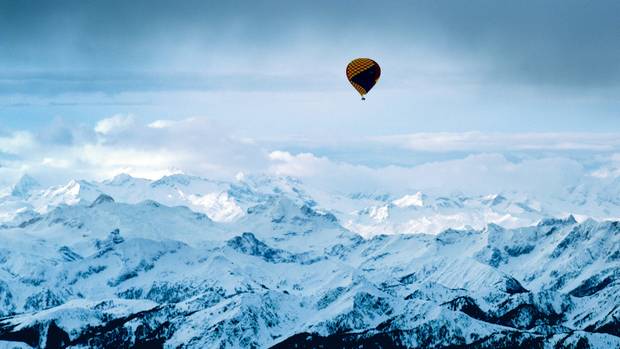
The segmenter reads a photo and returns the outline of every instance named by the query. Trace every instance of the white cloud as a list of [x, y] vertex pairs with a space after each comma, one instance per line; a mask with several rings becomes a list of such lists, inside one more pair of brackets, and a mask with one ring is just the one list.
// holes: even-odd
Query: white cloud
[[157, 120], [147, 125], [150, 128], [159, 129], [168, 128], [178, 123], [176, 122], [178, 121], [170, 120]]
[[333, 164], [326, 158], [317, 157], [310, 153], [304, 153], [293, 155], [284, 151], [274, 151], [269, 154], [269, 158], [273, 163], [270, 167], [270, 171], [276, 174], [299, 177], [305, 177], [317, 175], [321, 173]]
[[163, 128], [153, 128], [146, 124], [141, 124], [131, 115], [118, 115], [98, 121], [96, 128], [81, 129], [82, 125], [75, 125], [73, 142], [56, 142], [44, 137], [38, 137], [28, 132], [16, 132], [0, 137], [0, 182], [14, 182], [22, 174], [26, 172], [34, 176], [44, 184], [57, 184], [72, 178], [101, 179], [123, 172], [142, 177], [155, 178], [182, 171], [214, 178], [231, 178], [240, 171], [254, 172], [266, 168], [267, 154], [256, 145], [240, 137], [233, 137], [230, 130], [222, 128], [207, 118], [193, 118], [180, 120], [168, 124]]
[[106, 135], [123, 131], [129, 129], [134, 123], [134, 116], [130, 114], [126, 115], [118, 114], [111, 117], [100, 120], [96, 125], [94, 129], [98, 134]]
[[561, 191], [567, 186], [579, 181], [585, 174], [583, 166], [575, 160], [559, 157], [523, 160], [518, 162], [509, 161], [505, 156], [496, 153], [467, 156], [463, 159], [433, 162], [411, 167], [388, 166], [379, 168], [374, 168], [342, 162], [335, 162], [323, 157], [317, 157], [308, 153], [294, 155], [286, 152], [277, 151], [270, 154], [270, 158], [274, 164], [269, 168], [273, 173], [299, 177], [320, 187], [329, 188], [343, 192], [372, 191], [398, 193], [409, 193], [418, 190], [445, 193], [457, 192], [481, 194], [515, 190], [520, 191], [552, 193]]
[[33, 136], [30, 132], [24, 131], [17, 131], [5, 137], [0, 136], [0, 152], [3, 152], [11, 154], [18, 154], [25, 151], [29, 150], [35, 146], [36, 142]]
[[477, 151], [481, 152], [490, 151], [539, 150], [567, 151], [572, 150], [611, 151], [620, 148], [620, 133], [497, 133], [467, 132], [457, 133], [441, 132], [439, 133], [419, 133], [381, 137], [374, 138], [376, 141], [416, 151], [440, 152], [457, 151]]
[[73, 164], [72, 160], [66, 159], [62, 159], [50, 157], [44, 157], [41, 163], [42, 165], [51, 167], [56, 168], [69, 169]]
[[597, 178], [603, 179], [610, 178], [616, 178], [620, 177], [620, 153], [615, 153], [608, 157], [604, 162], [603, 166], [591, 172], [591, 176]]
[[100, 179], [109, 177], [118, 172], [120, 168], [126, 172], [148, 178], [158, 178], [159, 174], [172, 172], [175, 165], [183, 161], [186, 157], [171, 150], [159, 149], [137, 149], [113, 146], [87, 144], [77, 150], [74, 156], [76, 160], [90, 168], [99, 170], [96, 176]]
[[[620, 176], [620, 151], [615, 155], [606, 150], [618, 147], [618, 139], [608, 134], [527, 134], [487, 134], [478, 132], [458, 133], [432, 133], [377, 138], [369, 141], [324, 143], [323, 154], [329, 154], [331, 149], [337, 149], [343, 144], [347, 145], [346, 153], [352, 155], [337, 161], [331, 156], [318, 156], [315, 151], [290, 152], [286, 146], [294, 147], [300, 142], [294, 139], [276, 144], [258, 140], [249, 140], [232, 129], [223, 127], [211, 119], [201, 117], [140, 123], [132, 115], [117, 115], [98, 122], [94, 133], [92, 126], [75, 134], [73, 142], [49, 142], [30, 133], [21, 131], [0, 138], [0, 152], [13, 154], [0, 163], [0, 178], [13, 178], [26, 171], [42, 182], [64, 181], [70, 178], [104, 179], [123, 172], [142, 177], [155, 178], [168, 174], [182, 172], [214, 178], [233, 179], [239, 173], [250, 174], [260, 172], [299, 177], [318, 186], [342, 192], [370, 191], [408, 194], [416, 191], [490, 193], [508, 190], [514, 190], [554, 192], [585, 177], [596, 179]], [[416, 152], [428, 152], [431, 156], [414, 166], [395, 166], [402, 157], [410, 157]], [[377, 167], [365, 166], [355, 161], [372, 156], [383, 156], [392, 162]], [[598, 154], [597, 158], [576, 160], [570, 157], [571, 153], [564, 149], [576, 149]], [[437, 161], [434, 153], [458, 151], [468, 154]], [[525, 149], [539, 149], [530, 156], [511, 156], [513, 150], [521, 151]], [[381, 152], [366, 152], [373, 147]]]

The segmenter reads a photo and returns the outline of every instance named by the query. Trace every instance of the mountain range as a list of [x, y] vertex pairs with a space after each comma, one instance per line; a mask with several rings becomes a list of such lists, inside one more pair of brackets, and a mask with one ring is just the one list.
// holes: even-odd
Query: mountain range
[[555, 196], [516, 192], [467, 194], [414, 191], [392, 192], [338, 192], [309, 185], [296, 178], [260, 175], [240, 177], [230, 182], [180, 174], [149, 181], [123, 174], [102, 182], [79, 180], [48, 188], [26, 175], [0, 199], [0, 348], [26, 347], [59, 348], [159, 347], [174, 348], [455, 348], [620, 348], [620, 222], [620, 183], [611, 182], [604, 185], [578, 184]]

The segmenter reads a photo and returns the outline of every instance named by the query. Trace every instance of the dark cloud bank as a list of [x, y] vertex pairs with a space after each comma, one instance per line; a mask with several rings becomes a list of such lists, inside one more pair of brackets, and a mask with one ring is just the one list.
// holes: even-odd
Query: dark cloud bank
[[[238, 59], [244, 62], [267, 61], [283, 53], [336, 50], [342, 47], [379, 47], [392, 56], [405, 55], [408, 48], [418, 45], [430, 46], [450, 55], [479, 62], [482, 69], [472, 74], [501, 83], [511, 83], [578, 88], [598, 88], [617, 87], [620, 83], [620, 27], [620, 1], [524, 1], [506, 2], [477, 0], [472, 1], [396, 1], [387, 3], [375, 1], [314, 1], [310, 2], [270, 1], [4, 1], [0, 1], [0, 93], [50, 93], [61, 91], [96, 91], [115, 92], [129, 90], [180, 89], [207, 89], [220, 86], [224, 76], [210, 84], [187, 73], [204, 71], [205, 67], [215, 70], [227, 59]], [[282, 81], [282, 86], [295, 86], [295, 81]]]

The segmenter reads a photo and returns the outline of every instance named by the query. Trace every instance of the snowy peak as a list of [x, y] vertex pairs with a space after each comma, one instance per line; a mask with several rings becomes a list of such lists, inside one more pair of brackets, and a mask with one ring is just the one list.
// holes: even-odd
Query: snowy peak
[[20, 180], [12, 187], [11, 195], [16, 197], [27, 198], [33, 190], [40, 188], [40, 184], [32, 177], [26, 174], [20, 178]]
[[40, 208], [42, 206], [51, 207], [62, 204], [68, 205], [85, 204], [89, 204], [102, 194], [102, 191], [94, 184], [84, 180], [72, 180], [64, 186], [54, 187], [43, 191], [33, 198]]
[[98, 197], [97, 197], [89, 207], [91, 207], [91, 208], [98, 205], [106, 203], [111, 203], [115, 202], [113, 198], [111, 196], [104, 194], [102, 194]]
[[305, 203], [300, 206], [292, 200], [284, 196], [279, 197], [275, 197], [266, 202], [249, 208], [247, 212], [248, 214], [246, 221], [259, 219], [268, 220], [273, 226], [290, 225], [298, 228], [310, 225], [321, 225], [334, 226], [338, 224], [338, 220], [333, 214], [320, 212], [312, 208], [310, 203]]
[[496, 206], [501, 204], [507, 201], [506, 197], [500, 194], [493, 194], [491, 195], [485, 196], [482, 200], [483, 203], [488, 205], [491, 206]]
[[213, 182], [201, 177], [193, 176], [182, 174], [174, 174], [172, 175], [165, 176], [151, 183], [152, 188], [153, 187], [167, 186], [172, 187], [184, 187], [188, 186], [193, 183], [208, 182]]
[[297, 208], [305, 206], [332, 214], [348, 229], [365, 236], [380, 234], [419, 233], [439, 233], [447, 228], [469, 229], [482, 229], [490, 222], [509, 228], [533, 225], [549, 217], [565, 217], [572, 213], [580, 221], [592, 217], [600, 220], [620, 218], [620, 201], [614, 198], [615, 193], [620, 193], [620, 181], [609, 181], [603, 184], [581, 183], [567, 189], [567, 196], [558, 197], [538, 197], [536, 193], [507, 192], [477, 195], [451, 194], [402, 190], [398, 193], [384, 193], [357, 191], [353, 194], [329, 191], [287, 176], [247, 175], [229, 182], [182, 174], [169, 175], [154, 181], [121, 174], [111, 179], [100, 182], [74, 180], [65, 185], [45, 189], [37, 188], [27, 176], [14, 189], [16, 196], [0, 198], [0, 220], [8, 221], [16, 217], [17, 207], [23, 211], [47, 212], [59, 205], [90, 205], [102, 194], [108, 195], [118, 202], [134, 204], [147, 200], [153, 200], [168, 206], [185, 206], [194, 211], [206, 214], [212, 221], [233, 224], [241, 222], [250, 211], [254, 212], [262, 207], [281, 205], [280, 199], [290, 200]]
[[411, 207], [420, 207], [424, 206], [424, 195], [420, 192], [415, 193], [417, 194], [411, 195], [406, 195], [396, 200], [392, 201], [392, 205], [393, 204], [398, 207], [402, 208]]
[[240, 184], [252, 192], [260, 195], [269, 197], [276, 196], [285, 196], [291, 200], [301, 205], [304, 203], [309, 203], [314, 204], [314, 200], [308, 193], [302, 181], [293, 177], [285, 176], [250, 175], [249, 175], [244, 177]]
[[538, 224], [538, 226], [546, 226], [565, 225], [572, 225], [578, 223], [572, 214], [565, 218], [546, 218], [541, 220]]
[[101, 182], [102, 184], [107, 186], [126, 187], [130, 187], [140, 183], [150, 182], [147, 179], [137, 178], [125, 173], [122, 173], [117, 175], [111, 179]]
[[146, 238], [156, 240], [162, 240], [171, 239], [190, 244], [198, 244], [210, 240], [223, 240], [234, 234], [215, 224], [206, 215], [192, 211], [186, 207], [181, 206], [171, 207], [149, 200], [134, 204], [129, 204], [116, 202], [110, 196], [102, 194], [89, 205], [59, 205], [49, 212], [35, 217], [17, 226], [10, 226], [11, 229], [28, 231], [32, 236], [50, 241], [57, 241], [59, 245], [78, 246], [81, 250], [93, 239], [100, 239], [110, 231], [118, 228], [126, 238]]

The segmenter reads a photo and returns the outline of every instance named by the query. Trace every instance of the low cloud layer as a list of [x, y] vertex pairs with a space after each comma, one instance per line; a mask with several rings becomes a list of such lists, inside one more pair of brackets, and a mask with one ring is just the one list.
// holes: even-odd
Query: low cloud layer
[[44, 137], [48, 130], [38, 134], [28, 131], [16, 131], [0, 136], [0, 152], [12, 156], [4, 159], [1, 170], [6, 178], [14, 179], [24, 172], [40, 177], [49, 182], [62, 181], [71, 178], [83, 178], [104, 179], [119, 173], [129, 173], [139, 177], [158, 178], [167, 174], [184, 171], [212, 177], [233, 176], [241, 170], [257, 170], [265, 157], [259, 148], [252, 146], [247, 140], [231, 138], [226, 130], [201, 117], [173, 122], [162, 121], [149, 124], [138, 123], [132, 115], [115, 115], [99, 120], [91, 130], [80, 127], [68, 128], [67, 124], [57, 123], [56, 127], [69, 132], [67, 136], [72, 142], [60, 141]]
[[269, 154], [273, 163], [269, 170], [274, 173], [299, 177], [318, 186], [345, 193], [371, 189], [377, 192], [409, 192], [417, 190], [430, 191], [444, 194], [453, 192], [472, 193], [495, 193], [504, 191], [551, 192], [558, 192], [577, 182], [587, 174], [583, 166], [577, 161], [560, 157], [548, 157], [540, 159], [530, 159], [516, 162], [510, 161], [502, 154], [490, 153], [468, 156], [463, 159], [433, 162], [411, 167], [390, 166], [379, 168], [373, 168], [341, 162], [335, 162], [306, 153], [294, 155], [280, 151]]
[[543, 151], [547, 150], [560, 151], [576, 151], [580, 150], [595, 151], [620, 151], [620, 133], [577, 133], [573, 132], [555, 133], [493, 133], [471, 132], [453, 133], [443, 132], [441, 133], [421, 133], [381, 137], [375, 139], [378, 141], [416, 151], [444, 152], [449, 151], [515, 151], [534, 150]]
[[[21, 130], [8, 131], [0, 135], [0, 174], [7, 186], [27, 172], [47, 184], [57, 184], [72, 178], [105, 179], [123, 172], [152, 179], [178, 172], [231, 180], [239, 173], [264, 173], [298, 177], [319, 187], [342, 192], [370, 191], [385, 192], [405, 192], [413, 190], [424, 190], [438, 192], [491, 193], [503, 191], [557, 192], [584, 179], [608, 181], [620, 176], [620, 144], [614, 134], [566, 133], [528, 134], [449, 133], [400, 135], [375, 138], [362, 142], [307, 140], [308, 144], [321, 145], [324, 151], [337, 153], [339, 147], [347, 147], [353, 155], [344, 160], [307, 151], [293, 151], [299, 144], [293, 140], [283, 140], [276, 143], [236, 136], [233, 129], [227, 129], [207, 118], [197, 117], [183, 119], [146, 121], [132, 115], [118, 114], [99, 120], [90, 129], [84, 125], [71, 125], [56, 119], [43, 133]], [[398, 165], [398, 158], [426, 153], [428, 160], [413, 166]], [[371, 166], [354, 160], [373, 156], [390, 159], [385, 165]], [[50, 132], [64, 137], [49, 137]], [[446, 159], [444, 154], [458, 154]]]

